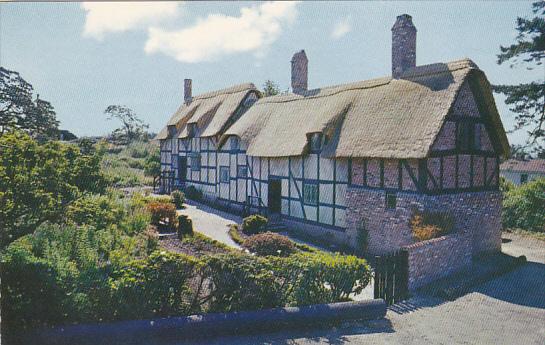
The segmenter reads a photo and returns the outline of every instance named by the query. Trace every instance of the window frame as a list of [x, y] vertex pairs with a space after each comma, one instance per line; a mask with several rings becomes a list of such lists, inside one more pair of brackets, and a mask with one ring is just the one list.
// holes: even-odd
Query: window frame
[[388, 210], [395, 210], [397, 207], [397, 193], [395, 192], [390, 191], [386, 191], [385, 196], [385, 208]]
[[[317, 183], [308, 182], [304, 182], [303, 187], [303, 203], [306, 205], [317, 206], [319, 202], [319, 184]], [[307, 188], [315, 188], [315, 191], [311, 193], [307, 192]], [[309, 196], [311, 197], [315, 197], [315, 200], [308, 200]]]
[[230, 146], [230, 150], [232, 151], [236, 151], [240, 149], [240, 142], [238, 138], [234, 136], [232, 138], [231, 136]]
[[[189, 163], [192, 172], [195, 171], [200, 171], [201, 169], [202, 161], [201, 163], [201, 158], [202, 158], [200, 153], [192, 153], [189, 155], [190, 161], [190, 165]], [[198, 162], [196, 163], [193, 162]]]
[[[219, 176], [220, 178], [220, 183], [230, 183], [230, 170], [229, 166], [220, 166]], [[226, 179], [224, 179], [224, 175], [223, 177], [224, 172], [226, 172]]]
[[[248, 167], [245, 165], [238, 165], [237, 168], [237, 178], [247, 178], [248, 176]], [[241, 170], [239, 169], [244, 169], [245, 173], [243, 174], [241, 174]]]

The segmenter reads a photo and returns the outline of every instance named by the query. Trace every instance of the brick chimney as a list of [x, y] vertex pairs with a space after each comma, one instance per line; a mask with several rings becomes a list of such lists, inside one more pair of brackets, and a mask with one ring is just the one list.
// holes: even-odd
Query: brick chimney
[[184, 103], [188, 104], [191, 103], [192, 99], [192, 79], [184, 79]]
[[415, 26], [413, 24], [411, 15], [403, 14], [398, 16], [396, 21], [392, 28], [392, 77], [398, 79], [407, 70], [416, 66], [416, 35], [417, 31]]
[[299, 94], [307, 90], [308, 85], [308, 60], [305, 51], [301, 50], [293, 55], [291, 62], [291, 84], [293, 93]]

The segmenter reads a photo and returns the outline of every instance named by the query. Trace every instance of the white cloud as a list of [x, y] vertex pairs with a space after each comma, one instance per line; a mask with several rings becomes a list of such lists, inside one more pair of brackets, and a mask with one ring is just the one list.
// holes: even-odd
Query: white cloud
[[205, 18], [201, 18], [192, 26], [176, 31], [169, 31], [154, 27], [149, 28], [145, 51], [150, 54], [159, 52], [173, 57], [179, 61], [191, 63], [214, 60], [224, 55], [245, 52], [253, 52], [258, 56], [262, 56], [267, 49], [281, 34], [285, 25], [291, 24], [297, 15], [295, 2], [267, 2], [258, 6], [244, 7], [240, 10], [240, 16], [229, 16], [222, 14], [210, 14]]
[[350, 18], [345, 18], [345, 19], [336, 23], [331, 33], [331, 37], [334, 39], [339, 39], [344, 36], [352, 30]]
[[134, 29], [140, 26], [154, 24], [161, 20], [179, 15], [180, 3], [174, 2], [85, 2], [80, 5], [86, 12], [86, 17], [83, 36], [92, 37], [101, 41], [105, 34], [111, 32], [122, 32]]

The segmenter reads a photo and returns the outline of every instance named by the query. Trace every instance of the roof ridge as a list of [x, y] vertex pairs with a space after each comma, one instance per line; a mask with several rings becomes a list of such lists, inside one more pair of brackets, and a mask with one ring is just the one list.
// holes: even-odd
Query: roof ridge
[[[255, 105], [269, 103], [284, 103], [307, 99], [333, 96], [342, 92], [363, 89], [369, 89], [386, 85], [394, 79], [390, 76], [374, 78], [334, 85], [313, 89], [306, 91], [301, 95], [292, 93], [267, 97], [260, 99]], [[402, 80], [425, 76], [429, 76], [443, 73], [456, 71], [462, 69], [479, 69], [477, 65], [469, 58], [465, 58], [443, 63], [437, 63], [417, 66], [405, 72], [402, 76]], [[317, 92], [320, 94], [312, 95]]]
[[252, 83], [242, 83], [225, 88], [217, 90], [204, 93], [193, 97], [193, 100], [200, 99], [205, 99], [215, 97], [221, 95], [231, 94], [236, 93], [247, 90], [256, 88], [254, 84]]

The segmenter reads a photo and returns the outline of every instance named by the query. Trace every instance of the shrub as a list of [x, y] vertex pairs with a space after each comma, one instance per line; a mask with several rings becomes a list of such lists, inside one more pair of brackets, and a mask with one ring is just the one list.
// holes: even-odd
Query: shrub
[[145, 259], [133, 261], [124, 268], [113, 273], [110, 279], [110, 287], [111, 291], [110, 306], [111, 312], [114, 319], [133, 319], [150, 318], [160, 316], [183, 315], [191, 313], [191, 290], [188, 284], [195, 273], [199, 263], [197, 259], [186, 255], [162, 251], [154, 253]]
[[193, 186], [190, 186], [186, 188], [185, 192], [185, 196], [189, 199], [193, 200], [198, 201], [202, 199], [202, 191]]
[[285, 236], [270, 232], [265, 232], [265, 233], [254, 235], [250, 237], [243, 242], [242, 246], [251, 252], [261, 256], [266, 256], [270, 255], [277, 256], [288, 256], [295, 252], [295, 247], [290, 239]]
[[234, 224], [231, 224], [229, 227], [228, 233], [232, 240], [236, 243], [240, 245], [242, 245], [242, 244], [245, 240], [239, 232], [238, 225]]
[[526, 230], [538, 232], [545, 232], [545, 178], [541, 178], [516, 187], [504, 194], [502, 221], [504, 227], [511, 228], [520, 228]]
[[411, 226], [414, 239], [418, 241], [423, 241], [442, 236], [452, 232], [454, 228], [454, 220], [451, 215], [439, 212], [433, 212], [425, 211], [427, 212], [415, 211], [410, 221]]
[[209, 312], [226, 312], [244, 310], [255, 310], [276, 307], [284, 305], [282, 295], [287, 292], [281, 289], [280, 281], [276, 279], [271, 263], [265, 259], [240, 253], [220, 254], [205, 258], [205, 268], [206, 275], [210, 282], [211, 289], [209, 293], [210, 301]]
[[183, 208], [182, 207], [185, 202], [185, 196], [183, 192], [176, 190], [171, 193], [171, 195], [172, 201], [175, 205], [177, 209]]
[[164, 226], [168, 229], [174, 229], [176, 220], [176, 209], [175, 204], [156, 201], [152, 201], [147, 204], [147, 209], [150, 213], [151, 217], [151, 223], [158, 226]]
[[190, 218], [186, 215], [179, 215], [178, 218], [178, 223], [177, 234], [179, 239], [182, 239], [184, 236], [193, 234], [193, 224], [191, 218]]
[[242, 227], [242, 231], [246, 234], [251, 235], [259, 233], [264, 231], [266, 227], [268, 221], [265, 217], [255, 214], [257, 215], [252, 215], [247, 217], [243, 219]]

